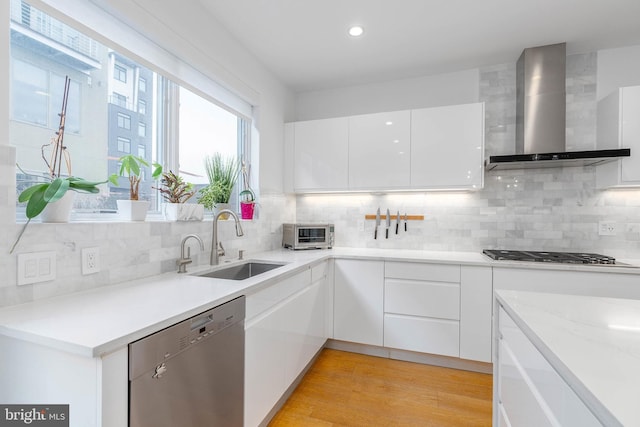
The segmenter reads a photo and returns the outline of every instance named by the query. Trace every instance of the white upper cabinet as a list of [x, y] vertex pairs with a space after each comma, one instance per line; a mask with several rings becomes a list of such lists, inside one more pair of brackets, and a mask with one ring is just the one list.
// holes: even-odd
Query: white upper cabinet
[[300, 193], [343, 191], [418, 190], [475, 190], [483, 187], [484, 167], [484, 104], [476, 103], [415, 110], [409, 110], [289, 123], [285, 125], [285, 190]]
[[342, 191], [348, 189], [348, 118], [339, 118], [307, 121], [295, 122], [293, 133], [294, 142], [293, 147], [293, 187], [296, 192], [315, 191]]
[[476, 103], [414, 110], [411, 111], [411, 187], [417, 189], [479, 189], [483, 187], [484, 170], [483, 166], [484, 148], [484, 103]]
[[405, 189], [410, 186], [410, 111], [401, 111], [355, 116], [349, 118], [349, 188], [355, 190]]
[[631, 156], [598, 166], [596, 170], [597, 184], [598, 188], [640, 186], [640, 86], [620, 88], [598, 102], [597, 137], [597, 149], [631, 148]]

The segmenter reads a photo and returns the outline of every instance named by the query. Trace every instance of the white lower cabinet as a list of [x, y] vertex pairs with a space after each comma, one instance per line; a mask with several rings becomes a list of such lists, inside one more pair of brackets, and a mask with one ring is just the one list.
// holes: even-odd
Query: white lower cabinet
[[[245, 328], [245, 426], [255, 427], [262, 422], [292, 383], [326, 342], [325, 325], [325, 272], [312, 279], [311, 269], [247, 297], [247, 317]], [[264, 304], [264, 300], [272, 300], [272, 305], [268, 306]]]
[[383, 346], [383, 296], [384, 274], [384, 261], [377, 261], [337, 259], [334, 265], [334, 339], [364, 344], [379, 346]]
[[389, 314], [385, 313], [384, 320], [384, 347], [455, 357], [459, 357], [459, 321], [453, 320], [437, 319]]
[[493, 293], [493, 273], [491, 267], [477, 266], [463, 266], [461, 268], [460, 317], [460, 358], [488, 363], [492, 363]]
[[335, 263], [334, 316], [334, 339], [363, 344], [448, 356], [489, 363], [492, 358], [492, 268], [487, 267], [429, 263], [337, 259]]
[[500, 427], [507, 426], [530, 427], [549, 426], [572, 426], [579, 427], [602, 426], [593, 414], [509, 316], [501, 306], [498, 313], [498, 328], [500, 333], [497, 362], [494, 366], [494, 381], [497, 381], [494, 402], [496, 425]]
[[9, 337], [0, 335], [0, 403], [5, 404], [29, 404], [52, 403], [68, 404], [70, 409], [69, 427], [119, 427], [128, 425], [128, 348], [126, 347], [100, 357], [88, 357]]
[[385, 262], [384, 301], [384, 346], [393, 348], [455, 357], [459, 357], [460, 282], [460, 265], [455, 265]]

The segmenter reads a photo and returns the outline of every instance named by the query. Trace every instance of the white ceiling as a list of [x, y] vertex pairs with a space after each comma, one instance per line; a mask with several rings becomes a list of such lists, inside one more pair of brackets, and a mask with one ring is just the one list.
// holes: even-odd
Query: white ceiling
[[[332, 88], [397, 79], [408, 78], [516, 61], [523, 48], [567, 41], [567, 54], [640, 44], [640, 0], [287, 0], [199, 0], [237, 39], [287, 85], [297, 92]], [[355, 24], [363, 25], [366, 33], [359, 40], [347, 36], [348, 27]]]

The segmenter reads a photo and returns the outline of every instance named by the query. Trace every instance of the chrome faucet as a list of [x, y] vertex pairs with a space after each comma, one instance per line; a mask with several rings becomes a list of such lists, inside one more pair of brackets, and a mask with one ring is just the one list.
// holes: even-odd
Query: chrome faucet
[[[232, 211], [228, 209], [222, 209], [215, 216], [213, 223], [212, 249], [210, 259], [210, 265], [219, 265], [219, 257], [225, 255], [224, 249], [221, 243], [218, 242], [218, 229], [217, 229], [219, 217], [225, 213], [230, 214], [234, 218], [236, 231], [236, 235], [239, 237], [243, 236], [243, 231], [238, 216]], [[218, 250], [218, 245], [220, 247]]]
[[[178, 273], [186, 273], [186, 266], [192, 262], [190, 255], [190, 247], [186, 246], [187, 239], [194, 238], [199, 242], [201, 251], [204, 251], [204, 245], [202, 239], [198, 236], [194, 234], [189, 234], [182, 239], [181, 246], [181, 257], [176, 262], [178, 269]], [[186, 249], [186, 257], [185, 254], [185, 247]]]

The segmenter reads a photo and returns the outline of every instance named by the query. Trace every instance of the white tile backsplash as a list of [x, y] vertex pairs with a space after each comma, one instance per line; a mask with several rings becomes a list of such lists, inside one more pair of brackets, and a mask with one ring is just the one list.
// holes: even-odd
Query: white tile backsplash
[[[180, 257], [180, 245], [182, 238], [188, 234], [198, 234], [206, 245], [203, 253], [194, 241], [190, 243], [193, 262], [191, 266], [208, 264], [211, 249], [212, 227], [211, 220], [200, 222], [173, 222], [157, 221], [135, 222], [111, 222], [52, 224], [30, 223], [13, 256], [8, 254], [9, 249], [23, 224], [12, 224], [13, 217], [10, 223], [4, 222], [0, 229], [2, 255], [0, 259], [0, 306], [12, 305], [37, 299], [104, 286], [176, 270], [175, 260]], [[264, 195], [259, 198], [261, 218], [242, 222], [245, 237], [236, 237], [233, 220], [219, 221], [219, 234], [227, 253], [227, 258], [236, 258], [240, 249], [246, 250], [246, 258], [253, 253], [279, 248], [281, 244], [281, 223], [295, 221], [295, 197], [284, 195]], [[47, 250], [57, 252], [57, 278], [53, 281], [18, 287], [16, 283], [16, 254]], [[85, 276], [81, 275], [81, 250], [87, 247], [100, 247], [101, 269], [99, 273]]]

